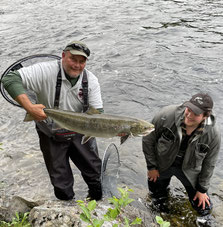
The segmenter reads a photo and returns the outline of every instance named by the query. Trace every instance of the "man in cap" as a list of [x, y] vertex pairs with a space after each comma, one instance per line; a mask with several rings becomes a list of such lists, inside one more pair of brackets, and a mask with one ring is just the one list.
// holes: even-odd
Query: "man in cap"
[[[101, 161], [98, 155], [96, 140], [92, 137], [86, 144], [81, 144], [82, 135], [62, 129], [58, 131], [53, 131], [53, 122], [49, 119], [46, 120], [47, 117], [43, 110], [45, 108], [58, 108], [78, 112], [82, 112], [87, 110], [89, 105], [103, 112], [103, 105], [101, 97], [100, 85], [96, 76], [85, 68], [87, 59], [90, 55], [90, 50], [83, 42], [77, 41], [73, 41], [66, 46], [62, 53], [62, 59], [59, 61], [54, 61], [38, 63], [30, 66], [21, 68], [17, 71], [11, 71], [3, 78], [2, 82], [5, 88], [8, 92], [29, 114], [33, 116], [36, 121], [36, 127], [39, 137], [40, 146], [55, 194], [58, 199], [65, 200], [69, 200], [74, 198], [74, 193], [73, 188], [74, 180], [69, 160], [71, 160], [79, 169], [84, 180], [88, 186], [89, 189], [87, 198], [98, 200], [102, 198], [102, 191], [100, 178], [101, 168]], [[26, 94], [26, 90], [30, 90], [35, 92], [37, 99], [34, 105]]]
[[179, 106], [173, 105], [165, 107], [153, 118], [152, 122], [155, 126], [155, 131], [143, 138], [143, 150], [147, 164], [148, 174], [148, 186], [155, 204], [159, 206], [161, 210], [167, 207], [168, 187], [172, 176], [176, 176], [184, 186], [188, 194], [191, 205], [202, 217], [210, 213], [212, 206], [210, 198], [207, 192], [210, 184], [210, 180], [215, 166], [220, 147], [220, 134], [216, 127], [214, 115], [212, 114], [213, 102], [212, 98], [207, 94], [199, 93], [192, 96], [190, 100]]

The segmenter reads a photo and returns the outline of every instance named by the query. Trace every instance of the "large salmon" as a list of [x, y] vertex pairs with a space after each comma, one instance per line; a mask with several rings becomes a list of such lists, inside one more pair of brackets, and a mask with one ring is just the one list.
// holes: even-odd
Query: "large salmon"
[[[100, 137], [109, 138], [117, 136], [121, 136], [121, 144], [130, 136], [144, 136], [148, 134], [154, 130], [154, 125], [144, 120], [139, 119], [130, 117], [114, 115], [101, 113], [95, 109], [91, 108], [85, 113], [80, 113], [69, 111], [57, 109], [47, 109], [47, 108], [43, 110], [47, 116], [55, 121], [55, 122], [59, 127], [82, 134], [84, 135], [82, 143], [85, 143], [89, 138], [94, 137]], [[29, 121], [26, 117], [24, 121]]]

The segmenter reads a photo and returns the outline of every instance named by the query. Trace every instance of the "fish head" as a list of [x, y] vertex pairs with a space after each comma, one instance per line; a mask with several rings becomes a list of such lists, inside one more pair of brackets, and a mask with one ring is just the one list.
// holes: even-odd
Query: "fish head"
[[146, 121], [142, 120], [138, 121], [138, 122], [133, 124], [131, 128], [131, 132], [133, 136], [145, 136], [149, 134], [153, 131], [155, 130], [155, 129], [154, 125]]

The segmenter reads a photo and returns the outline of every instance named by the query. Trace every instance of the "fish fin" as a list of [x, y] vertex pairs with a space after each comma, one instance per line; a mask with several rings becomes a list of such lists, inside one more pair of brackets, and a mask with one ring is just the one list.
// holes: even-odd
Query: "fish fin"
[[53, 120], [52, 123], [52, 130], [61, 130], [63, 128]]
[[92, 137], [93, 136], [88, 136], [86, 135], [82, 137], [81, 145], [82, 144], [84, 144], [89, 141]]
[[122, 145], [129, 137], [131, 135], [124, 135], [126, 136], [122, 136], [120, 140], [122, 142], [120, 144]]
[[86, 114], [92, 115], [95, 114], [100, 114], [101, 112], [93, 107], [91, 105], [88, 110], [87, 109]]
[[23, 121], [25, 122], [32, 121], [35, 119], [28, 113], [27, 112]]

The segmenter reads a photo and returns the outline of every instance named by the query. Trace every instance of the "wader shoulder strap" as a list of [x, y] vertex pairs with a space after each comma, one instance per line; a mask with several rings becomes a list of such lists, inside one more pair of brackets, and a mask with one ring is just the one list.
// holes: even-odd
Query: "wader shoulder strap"
[[[83, 93], [83, 112], [87, 111], [88, 107], [88, 82], [86, 70], [84, 68], [83, 75], [82, 83]], [[61, 71], [61, 67], [59, 63], [59, 71], [57, 75], [57, 81], [56, 86], [55, 93], [54, 108], [59, 108], [59, 101], [61, 88], [62, 80]]]
[[84, 100], [83, 105], [83, 112], [86, 112], [88, 108], [89, 104], [88, 103], [88, 82], [86, 70], [84, 68], [83, 75], [82, 83], [83, 93], [83, 102]]
[[57, 75], [57, 80], [55, 92], [54, 108], [58, 109], [59, 107], [59, 102], [61, 87], [62, 82], [61, 69], [60, 63], [58, 61], [59, 65], [59, 71]]

